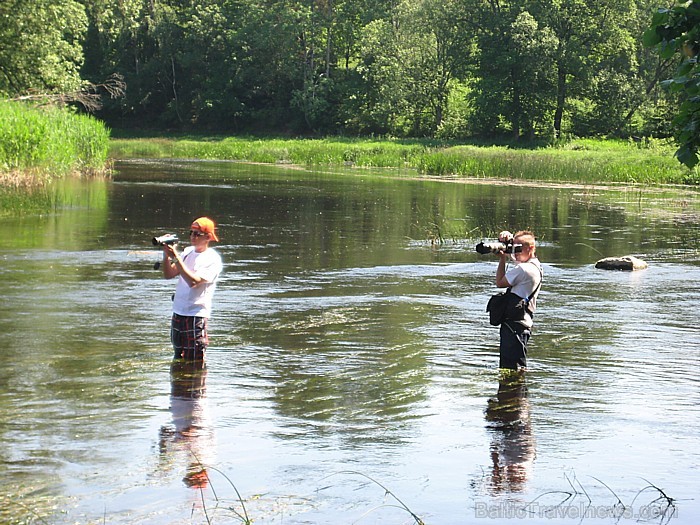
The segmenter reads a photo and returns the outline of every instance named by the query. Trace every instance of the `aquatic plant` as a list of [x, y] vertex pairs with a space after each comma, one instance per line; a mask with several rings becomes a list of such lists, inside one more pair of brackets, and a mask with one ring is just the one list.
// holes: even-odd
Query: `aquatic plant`
[[[228, 507], [234, 514], [237, 520], [244, 525], [250, 525], [254, 522], [249, 516], [246, 508], [244, 499], [235, 485], [227, 475], [223, 471], [211, 466], [205, 466], [199, 462], [199, 458], [194, 457], [197, 462], [198, 469], [204, 472], [208, 483], [212, 490], [217, 505], [220, 501], [207, 472], [207, 470], [215, 471], [224, 477], [234, 490], [241, 508], [240, 512], [236, 509], [232, 507]], [[389, 496], [398, 504], [384, 504], [377, 507], [397, 507], [408, 513], [413, 519], [417, 525], [425, 525], [425, 522], [417, 515], [400, 499], [389, 489], [381, 483], [367, 475], [360, 472], [352, 471], [342, 471], [326, 477], [344, 474], [359, 476], [368, 480], [382, 489], [385, 495]], [[206, 522], [210, 525], [215, 521], [206, 506], [203, 488], [200, 486], [200, 491], [203, 511], [205, 515]], [[367, 511], [366, 515], [377, 509], [374, 508]]]
[[[581, 482], [574, 475], [573, 479], [565, 474], [565, 478], [571, 490], [559, 490], [551, 491], [541, 494], [518, 509], [525, 516], [530, 515], [544, 517], [549, 519], [557, 517], [574, 517], [582, 519], [588, 516], [601, 518], [608, 517], [617, 520], [634, 517], [639, 521], [659, 520], [659, 524], [666, 525], [672, 518], [677, 516], [677, 510], [675, 499], [669, 496], [660, 488], [643, 478], [648, 485], [640, 489], [629, 504], [625, 504], [610, 486], [599, 479], [591, 476], [614, 496], [616, 502], [611, 505], [607, 504], [596, 506]], [[637, 508], [635, 504], [642, 494], [650, 490], [655, 491], [660, 495]], [[539, 504], [539, 500], [550, 495], [559, 495], [563, 498], [557, 503], [543, 506]], [[575, 504], [577, 498], [585, 496], [586, 502], [582, 504]]]
[[[417, 515], [400, 499], [390, 490], [386, 486], [369, 476], [360, 472], [354, 471], [343, 471], [338, 474], [349, 474], [363, 477], [378, 486], [384, 490], [385, 495], [391, 496], [399, 505], [381, 505], [384, 506], [388, 506], [397, 507], [407, 512], [414, 520], [417, 525], [425, 525], [425, 522]], [[367, 514], [371, 512], [370, 509]]]

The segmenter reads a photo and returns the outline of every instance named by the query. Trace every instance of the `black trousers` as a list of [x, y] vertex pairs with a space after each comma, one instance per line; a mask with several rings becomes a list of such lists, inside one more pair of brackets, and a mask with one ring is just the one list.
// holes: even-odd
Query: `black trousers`
[[514, 321], [504, 321], [500, 327], [500, 351], [499, 368], [516, 369], [527, 366], [527, 344], [531, 335], [531, 330], [519, 323]]

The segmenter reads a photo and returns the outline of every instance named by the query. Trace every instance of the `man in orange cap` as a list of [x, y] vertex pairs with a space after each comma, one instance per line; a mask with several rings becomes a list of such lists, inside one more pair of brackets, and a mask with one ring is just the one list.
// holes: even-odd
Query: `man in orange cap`
[[214, 248], [208, 247], [211, 241], [219, 241], [215, 224], [209, 217], [202, 217], [195, 220], [190, 227], [190, 244], [181, 254], [177, 250], [177, 245], [163, 244], [163, 275], [168, 279], [179, 276], [173, 300], [173, 314], [171, 324], [171, 338], [175, 359], [203, 360], [208, 342], [207, 324], [211, 313], [212, 302], [217, 280], [223, 268], [221, 257]]

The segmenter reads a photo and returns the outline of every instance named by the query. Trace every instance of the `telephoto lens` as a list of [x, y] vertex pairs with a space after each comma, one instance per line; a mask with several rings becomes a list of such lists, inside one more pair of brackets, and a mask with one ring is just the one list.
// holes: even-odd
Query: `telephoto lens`
[[513, 244], [512, 242], [507, 244], [499, 242], [488, 242], [486, 243], [482, 241], [476, 245], [476, 252], [482, 254], [497, 253], [502, 250], [505, 253], [520, 253], [522, 250], [522, 244]]
[[499, 251], [505, 251], [507, 247], [504, 243], [496, 242], [492, 242], [486, 243], [482, 241], [476, 245], [476, 251], [481, 254], [497, 253]]

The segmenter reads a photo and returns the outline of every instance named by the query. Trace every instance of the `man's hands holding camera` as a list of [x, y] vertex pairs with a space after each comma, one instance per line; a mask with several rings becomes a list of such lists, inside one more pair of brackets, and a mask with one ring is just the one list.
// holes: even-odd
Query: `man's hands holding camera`
[[176, 245], [174, 244], [162, 244], [163, 251], [166, 256], [172, 257], [176, 257], [177, 253], [175, 249]]
[[500, 232], [498, 237], [499, 241], [505, 244], [507, 244], [514, 239], [512, 232], [507, 231], [503, 231], [501, 232]]
[[499, 242], [504, 243], [504, 249], [499, 250], [495, 252], [496, 256], [504, 260], [508, 256], [508, 252], [506, 250], [508, 245], [512, 243], [514, 237], [512, 233], [506, 230], [500, 232], [498, 238]]
[[477, 253], [484, 254], [492, 253], [498, 256], [509, 254], [519, 253], [522, 249], [522, 244], [515, 245], [513, 242], [514, 238], [513, 234], [508, 231], [502, 231], [499, 235], [497, 242], [487, 242], [481, 241], [476, 246]]
[[179, 260], [179, 254], [176, 249], [177, 245], [175, 244], [163, 244], [162, 247], [163, 247], [164, 261], [168, 261], [172, 264], [177, 264]]

